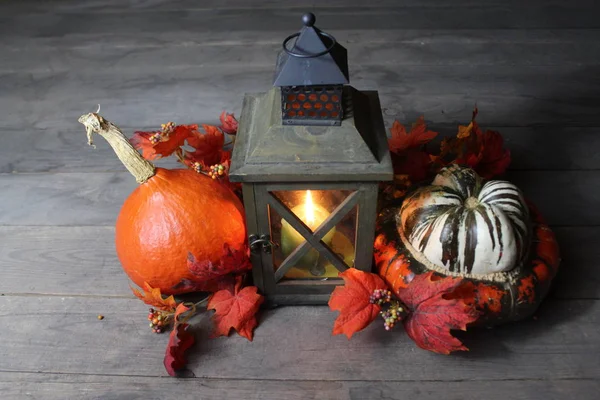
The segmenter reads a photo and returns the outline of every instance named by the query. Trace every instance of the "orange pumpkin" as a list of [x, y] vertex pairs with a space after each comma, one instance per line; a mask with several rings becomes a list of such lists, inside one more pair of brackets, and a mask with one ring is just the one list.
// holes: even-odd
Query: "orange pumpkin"
[[116, 248], [118, 257], [125, 272], [136, 285], [143, 287], [144, 282], [166, 294], [178, 294], [189, 290], [190, 285], [178, 285], [183, 282], [194, 282], [198, 279], [188, 269], [187, 260], [190, 253], [198, 260], [207, 260], [218, 263], [226, 243], [233, 249], [242, 249], [246, 239], [243, 205], [231, 190], [206, 176], [187, 169], [168, 170], [163, 168], [157, 168], [141, 157], [117, 127], [97, 114], [91, 113], [81, 117], [79, 121], [86, 126], [90, 145], [92, 132], [96, 132], [106, 139], [124, 164], [140, 184], [124, 202], [116, 222]]

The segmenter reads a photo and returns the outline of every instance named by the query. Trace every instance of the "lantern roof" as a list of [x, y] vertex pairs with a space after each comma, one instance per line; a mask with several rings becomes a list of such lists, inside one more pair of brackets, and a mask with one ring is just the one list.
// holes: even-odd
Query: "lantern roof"
[[[349, 78], [347, 54], [347, 50], [337, 42], [333, 36], [320, 30], [314, 26], [316, 18], [311, 12], [303, 16], [304, 27], [299, 32], [288, 37], [283, 43], [283, 49], [279, 54], [277, 59], [274, 86], [300, 86], [323, 85], [336, 85], [349, 83]], [[296, 37], [294, 44], [290, 50], [288, 43]]]
[[352, 103], [352, 111], [346, 115], [340, 126], [324, 126], [282, 125], [281, 100], [280, 88], [274, 88], [266, 93], [245, 94], [230, 170], [230, 179], [235, 182], [305, 182], [380, 181], [391, 180], [393, 176], [391, 160], [377, 91], [359, 91], [349, 86], [344, 86], [344, 94]]

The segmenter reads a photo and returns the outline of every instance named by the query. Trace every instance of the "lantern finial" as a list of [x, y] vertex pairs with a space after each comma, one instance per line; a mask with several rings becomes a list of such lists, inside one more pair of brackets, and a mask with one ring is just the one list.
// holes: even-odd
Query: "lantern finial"
[[308, 27], [313, 27], [316, 21], [316, 16], [312, 13], [307, 13], [302, 16], [302, 18], [303, 24]]

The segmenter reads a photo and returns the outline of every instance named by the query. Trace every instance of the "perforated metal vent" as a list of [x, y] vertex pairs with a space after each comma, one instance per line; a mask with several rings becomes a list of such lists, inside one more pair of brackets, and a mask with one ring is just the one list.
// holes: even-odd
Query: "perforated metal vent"
[[342, 99], [343, 85], [329, 85], [325, 86], [285, 86], [281, 88], [282, 100], [282, 125], [323, 125], [327, 126], [336, 125], [340, 125], [343, 115], [343, 106]]

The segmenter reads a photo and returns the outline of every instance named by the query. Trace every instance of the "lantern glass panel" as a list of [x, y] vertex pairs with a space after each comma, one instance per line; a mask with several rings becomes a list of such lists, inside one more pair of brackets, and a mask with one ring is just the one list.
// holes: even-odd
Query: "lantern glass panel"
[[[351, 197], [356, 193], [350, 190], [296, 190], [294, 191], [275, 191], [269, 192], [306, 225], [313, 234], [328, 221], [333, 220], [330, 229], [319, 234], [321, 239], [342, 262], [347, 267], [354, 267], [357, 216], [358, 210], [357, 206]], [[269, 207], [269, 212], [271, 235], [271, 240], [276, 243], [273, 252], [273, 263], [277, 280], [294, 279], [310, 279], [337, 278], [340, 271], [330, 260], [309, 243], [304, 245], [309, 250], [300, 257], [293, 257], [293, 252], [307, 241], [295, 228], [294, 223], [282, 217], [273, 207]]]

